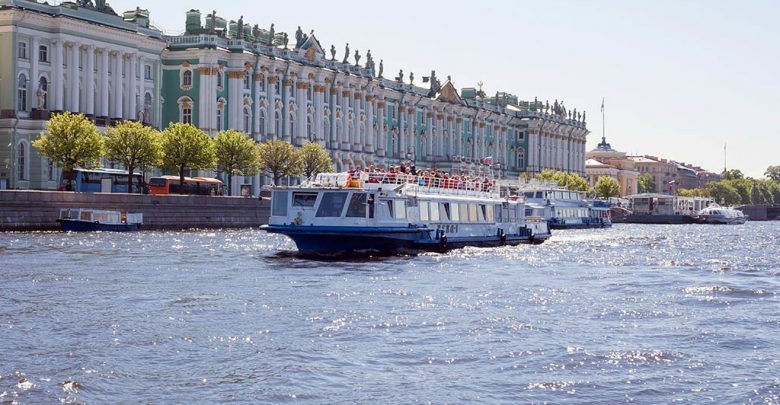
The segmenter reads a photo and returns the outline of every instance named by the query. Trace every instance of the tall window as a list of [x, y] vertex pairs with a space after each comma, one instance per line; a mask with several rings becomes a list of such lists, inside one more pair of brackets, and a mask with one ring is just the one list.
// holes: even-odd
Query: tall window
[[28, 88], [27, 78], [25, 74], [20, 74], [18, 82], [18, 103], [17, 107], [18, 111], [27, 111], [27, 86]]
[[244, 127], [244, 131], [247, 133], [251, 133], [251, 119], [250, 112], [249, 108], [245, 107], [243, 113]]
[[40, 45], [39, 48], [39, 61], [42, 62], [49, 62], [48, 53], [48, 47], [45, 45]]
[[289, 120], [289, 133], [292, 139], [295, 135], [295, 115], [292, 113], [291, 112], [288, 118]]
[[525, 153], [523, 149], [519, 149], [517, 156], [517, 166], [520, 170], [525, 168]]
[[144, 65], [144, 76], [145, 80], [152, 80], [152, 66], [150, 65]]
[[216, 113], [217, 127], [218, 128], [216, 128], [218, 132], [223, 130], [223, 110], [222, 108], [218, 108]]
[[27, 50], [27, 43], [25, 42], [18, 42], [18, 49], [17, 47], [18, 53], [18, 58], [21, 59], [28, 59]]
[[315, 140], [313, 136], [313, 126], [312, 119], [311, 115], [307, 115], [307, 138], [308, 138], [310, 142], [314, 142]]
[[260, 86], [260, 90], [261, 92], [265, 92], [266, 91], [266, 87], [265, 78], [263, 77], [259, 82]]
[[182, 75], [182, 86], [185, 87], [191, 87], [192, 85], [192, 71], [190, 70], [185, 70]]
[[42, 105], [39, 105], [38, 108], [42, 110], [48, 110], [48, 82], [46, 78], [47, 77], [41, 77], [39, 81], [39, 89], [42, 91], [43, 101]]
[[245, 72], [243, 84], [245, 90], [250, 90], [251, 88], [251, 76], [249, 72]]
[[257, 130], [260, 134], [261, 140], [265, 133], [265, 110], [261, 109], [259, 113], [259, 121]]
[[18, 145], [17, 168], [18, 172], [18, 180], [27, 180], [27, 172], [28, 174], [27, 165], [27, 148], [25, 142], [20, 142]]
[[143, 122], [146, 123], [151, 123], [151, 115], [152, 97], [151, 93], [147, 92], [144, 97], [143, 116]]
[[224, 87], [224, 74], [222, 71], [218, 71], [217, 74], [217, 86], [220, 90], [221, 89]]
[[281, 116], [279, 111], [275, 111], [275, 138], [277, 139], [281, 139], [283, 134], [282, 133], [282, 129]]
[[179, 122], [187, 124], [192, 124], [192, 104], [193, 106], [192, 100], [188, 97], [182, 97], [178, 100], [180, 111], [180, 117]]

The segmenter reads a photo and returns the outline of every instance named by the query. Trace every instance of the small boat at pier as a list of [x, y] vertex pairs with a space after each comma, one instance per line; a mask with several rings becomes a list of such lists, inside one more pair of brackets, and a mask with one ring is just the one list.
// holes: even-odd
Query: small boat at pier
[[314, 179], [297, 186], [277, 187], [272, 188], [271, 214], [268, 225], [261, 227], [264, 231], [286, 235], [294, 241], [300, 253], [317, 255], [413, 253], [427, 251], [442, 251], [469, 246], [488, 247], [526, 243], [541, 243], [551, 236], [546, 222], [540, 217], [526, 217], [524, 201], [519, 196], [501, 197], [498, 185], [493, 181], [462, 180], [455, 178], [433, 178], [400, 173], [359, 173], [355, 174], [343, 173], [320, 174]]
[[549, 228], [554, 229], [603, 228], [612, 226], [609, 204], [601, 201], [587, 201], [585, 192], [569, 190], [561, 187], [546, 185], [529, 185], [521, 184], [519, 192], [523, 195], [526, 201], [527, 211], [544, 217], [548, 222]]
[[699, 212], [699, 222], [707, 224], [743, 224], [748, 220], [748, 216], [739, 210], [729, 207], [723, 207], [716, 204], [713, 204], [704, 209]]
[[709, 206], [715, 203], [713, 199], [701, 197], [687, 197], [649, 193], [627, 196], [629, 203], [627, 208], [630, 212], [622, 219], [624, 223], [647, 224], [690, 224], [699, 223], [699, 212]]
[[66, 208], [60, 210], [58, 221], [63, 231], [85, 232], [94, 231], [103, 231], [120, 232], [135, 231], [139, 230], [143, 222], [143, 213], [130, 213], [120, 210], [105, 210], [81, 208]]

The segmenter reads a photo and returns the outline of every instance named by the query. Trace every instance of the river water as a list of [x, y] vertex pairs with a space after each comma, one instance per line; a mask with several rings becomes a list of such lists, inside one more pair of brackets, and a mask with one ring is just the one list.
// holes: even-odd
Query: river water
[[253, 230], [71, 234], [59, 233], [0, 233], [0, 403], [296, 403], [657, 403], [690, 402], [778, 404], [780, 393], [780, 222], [750, 223], [740, 226], [659, 226], [618, 224], [611, 229], [559, 231], [544, 245], [458, 250], [445, 254], [317, 262], [287, 253], [295, 248], [286, 238]]

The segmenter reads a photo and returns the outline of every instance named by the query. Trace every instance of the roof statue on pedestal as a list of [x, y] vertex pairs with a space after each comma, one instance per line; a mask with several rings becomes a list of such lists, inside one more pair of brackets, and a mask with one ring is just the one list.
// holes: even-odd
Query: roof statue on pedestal
[[337, 52], [335, 46], [336, 45], [331, 45], [330, 51], [331, 55], [331, 60], [334, 61]]
[[572, 111], [572, 119], [576, 120], [577, 114], [576, 108], [575, 107]]
[[553, 106], [553, 110], [552, 110], [554, 114], [559, 114], [560, 110], [560, 106], [557, 99], [554, 102]]
[[413, 72], [410, 72], [409, 78], [410, 82], [410, 84], [413, 84], [414, 80], [414, 76]]
[[365, 68], [369, 69], [373, 69], [374, 68], [373, 64], [374, 64], [370, 48], [367, 52], [366, 57], [366, 63]]
[[383, 76], [383, 68], [384, 70], [383, 63], [383, 59], [380, 60], [378, 76], [376, 77], [382, 78]]
[[216, 12], [217, 11], [213, 10], [211, 15], [210, 16], [211, 25], [209, 34], [213, 35], [215, 33], [216, 27]]
[[403, 83], [404, 74], [402, 68], [401, 70], [400, 68], [398, 77], [396, 77], [396, 81]]
[[[428, 79], [430, 82], [430, 89], [428, 95], [428, 97], [433, 97], [440, 91], [441, 87], [441, 83], [437, 77], [436, 78], [436, 74], [435, 70], [432, 70], [431, 73], [430, 78]], [[426, 79], [424, 76], [423, 80], [425, 83]]]
[[582, 122], [582, 115], [581, 113], [577, 113], [577, 121]]
[[260, 29], [258, 24], [255, 24], [252, 29], [252, 32], [253, 40], [256, 41], [259, 39], [260, 33]]
[[535, 96], [533, 106], [533, 110], [536, 111], [539, 107], [538, 98], [536, 97]]
[[359, 66], [359, 63], [361, 56], [359, 53], [359, 50], [355, 50], [354, 56], [355, 60], [355, 66]]
[[586, 121], [586, 111], [583, 111], [582, 116], [582, 123], [584, 124]]
[[304, 42], [304, 35], [302, 30], [300, 26], [298, 26], [298, 27], [295, 34], [296, 42], [295, 48], [300, 48], [300, 47]]
[[237, 30], [236, 39], [243, 39], [244, 35], [244, 27], [243, 14], [239, 19], [237, 23]]
[[349, 43], [347, 43], [345, 47], [345, 52], [344, 57], [342, 63], [348, 63], [348, 60], [350, 53]]
[[289, 41], [288, 35], [289, 34], [285, 33], [283, 35], [283, 41], [284, 49], [287, 49]]
[[113, 15], [117, 15], [113, 9], [109, 6], [105, 0], [96, 0], [93, 5], [93, 0], [78, 0], [77, 4], [81, 7], [86, 8], [93, 9], [100, 12]]
[[275, 30], [273, 22], [270, 27], [269, 34], [269, 39], [267, 43], [268, 46], [274, 46], [275, 38]]

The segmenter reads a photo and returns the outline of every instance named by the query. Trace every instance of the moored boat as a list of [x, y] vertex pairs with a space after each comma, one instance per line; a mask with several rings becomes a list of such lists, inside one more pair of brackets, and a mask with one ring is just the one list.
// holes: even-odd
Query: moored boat
[[749, 218], [742, 212], [734, 208], [728, 207], [723, 207], [716, 204], [713, 204], [701, 210], [698, 215], [700, 223], [713, 224], [744, 224]]
[[59, 218], [57, 220], [63, 231], [73, 231], [77, 232], [94, 231], [107, 231], [118, 232], [135, 231], [139, 230], [143, 222], [143, 214], [139, 213], [130, 213], [120, 210], [105, 210], [81, 208], [68, 208], [60, 210]]
[[560, 187], [544, 184], [538, 185], [526, 184], [520, 186], [520, 192], [526, 200], [527, 212], [540, 213], [548, 222], [550, 229], [602, 228], [611, 226], [612, 222], [608, 204], [600, 201], [588, 201], [584, 192], [568, 190]]
[[699, 212], [714, 203], [712, 199], [700, 197], [685, 197], [661, 194], [647, 193], [628, 196], [626, 197], [629, 201], [628, 210], [631, 212], [624, 217], [623, 222], [627, 223], [648, 224], [691, 224], [699, 222]]
[[268, 225], [261, 227], [265, 231], [286, 235], [292, 239], [301, 253], [314, 255], [413, 253], [423, 251], [441, 251], [468, 246], [486, 247], [527, 243], [540, 243], [550, 237], [549, 228], [543, 219], [536, 217], [526, 217], [522, 198], [501, 197], [495, 182], [434, 178], [398, 173], [360, 173], [355, 175], [330, 173], [318, 175], [313, 181], [308, 181], [298, 186], [276, 187], [272, 190], [271, 214]]

